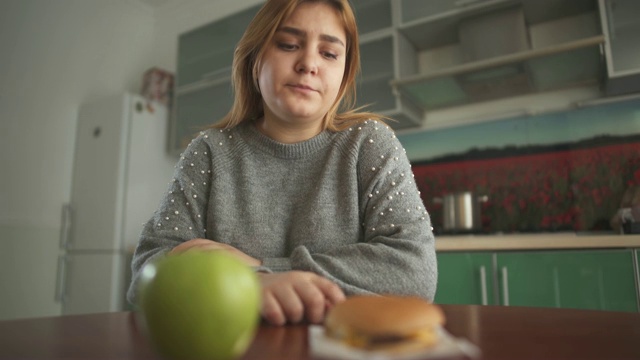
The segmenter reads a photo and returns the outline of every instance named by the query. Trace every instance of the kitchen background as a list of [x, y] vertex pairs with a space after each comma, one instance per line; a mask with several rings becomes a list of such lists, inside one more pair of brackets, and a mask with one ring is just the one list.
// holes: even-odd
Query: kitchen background
[[[417, 181], [436, 225], [441, 223], [441, 208], [431, 198], [453, 191], [472, 190], [490, 197], [483, 205], [482, 232], [515, 232], [608, 230], [608, 221], [627, 186], [639, 183], [637, 135], [640, 131], [640, 103], [632, 93], [614, 94], [604, 62], [596, 64], [595, 71], [567, 86], [550, 87], [544, 91], [494, 92], [486, 100], [465, 102], [450, 80], [441, 81], [449, 68], [465, 71], [460, 48], [454, 41], [428, 45], [434, 48], [408, 48], [398, 32], [384, 30], [391, 22], [383, 0], [354, 1], [370, 22], [363, 29], [363, 50], [393, 58], [377, 62], [378, 57], [363, 58], [363, 70], [373, 69], [371, 76], [363, 73], [363, 83], [387, 83], [396, 78], [397, 100], [389, 87], [365, 87], [374, 90], [363, 97], [370, 102], [378, 95], [391, 94], [391, 104], [380, 110], [400, 120], [398, 134], [414, 164]], [[70, 202], [78, 125], [78, 113], [81, 105], [125, 92], [140, 93], [142, 74], [152, 66], [180, 73], [178, 37], [259, 4], [260, 0], [229, 1], [225, 0], [3, 0], [0, 4], [0, 130], [0, 190], [0, 319], [60, 315], [64, 305], [55, 299], [64, 203]], [[552, 45], [569, 36], [568, 41], [593, 40], [599, 50], [599, 35], [608, 30], [601, 27], [597, 1], [593, 0], [575, 14], [565, 14], [577, 22], [557, 22], [547, 19], [534, 27], [534, 46]], [[640, 70], [639, 41], [631, 42], [625, 59], [631, 59], [631, 78]], [[436, 92], [437, 105], [417, 96], [416, 86], [423, 86], [422, 93], [432, 91], [429, 81], [435, 79], [435, 88], [452, 90], [446, 94]], [[408, 19], [408, 23], [420, 26], [396, 29], [408, 37], [437, 33], [421, 27], [420, 21]], [[181, 87], [179, 77], [177, 112], [192, 100], [194, 87]], [[404, 0], [410, 10], [423, 8], [427, 0]], [[569, 4], [573, 2], [524, 1], [529, 4]], [[169, 146], [173, 151], [180, 143], [174, 132]], [[568, 64], [593, 63], [582, 56]], [[443, 71], [424, 75], [424, 67]], [[453, 2], [428, 0], [432, 4], [445, 4]], [[198, 124], [190, 124], [185, 134], [190, 133]], [[490, 67], [473, 68], [467, 75]], [[637, 21], [629, 26], [637, 30]]]

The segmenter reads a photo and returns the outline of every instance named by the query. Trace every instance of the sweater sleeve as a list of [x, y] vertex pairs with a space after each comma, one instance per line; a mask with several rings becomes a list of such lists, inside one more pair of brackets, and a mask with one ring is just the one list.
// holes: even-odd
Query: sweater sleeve
[[437, 269], [434, 239], [429, 216], [421, 200], [408, 159], [400, 143], [392, 132], [386, 126], [376, 123], [381, 129], [359, 139], [356, 164], [358, 173], [360, 217], [359, 225], [363, 226], [363, 237], [356, 243], [343, 245], [324, 253], [310, 253], [305, 246], [295, 248], [289, 260], [291, 268], [316, 272], [336, 282], [348, 294], [375, 294], [389, 293], [420, 296], [433, 301], [437, 283]]
[[158, 209], [154, 213], [152, 217], [144, 226], [132, 260], [132, 281], [126, 296], [130, 303], [135, 304], [137, 285], [142, 268], [150, 262], [163, 256], [174, 247], [187, 240], [206, 237], [206, 212], [209, 195], [209, 185], [211, 177], [211, 151], [207, 141], [209, 135], [202, 133], [194, 139], [183, 153], [178, 162], [172, 179]]

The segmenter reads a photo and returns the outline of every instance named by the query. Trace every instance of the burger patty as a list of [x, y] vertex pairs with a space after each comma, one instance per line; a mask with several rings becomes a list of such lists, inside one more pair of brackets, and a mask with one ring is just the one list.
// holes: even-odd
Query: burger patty
[[372, 337], [368, 339], [368, 343], [371, 345], [391, 344], [394, 343], [405, 341], [411, 337], [395, 335], [384, 335], [382, 336]]

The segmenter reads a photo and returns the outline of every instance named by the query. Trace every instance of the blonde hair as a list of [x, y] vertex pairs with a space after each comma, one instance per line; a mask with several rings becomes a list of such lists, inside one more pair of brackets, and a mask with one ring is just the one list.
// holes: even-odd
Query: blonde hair
[[320, 2], [328, 4], [339, 12], [347, 36], [345, 70], [340, 88], [335, 101], [323, 119], [323, 129], [333, 131], [339, 131], [369, 119], [383, 121], [386, 117], [370, 112], [362, 112], [355, 108], [356, 100], [356, 78], [360, 70], [360, 58], [358, 42], [358, 34], [355, 16], [347, 0], [268, 0], [250, 23], [235, 49], [232, 70], [232, 83], [234, 94], [234, 102], [232, 108], [224, 118], [212, 127], [219, 128], [232, 128], [245, 121], [258, 119], [264, 115], [263, 103], [258, 84], [258, 74], [260, 70], [261, 61], [280, 24], [291, 15], [298, 5], [304, 2]]

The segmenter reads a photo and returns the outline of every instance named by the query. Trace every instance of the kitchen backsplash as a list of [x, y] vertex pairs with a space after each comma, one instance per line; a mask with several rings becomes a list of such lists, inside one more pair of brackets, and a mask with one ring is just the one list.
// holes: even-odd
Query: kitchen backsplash
[[619, 207], [623, 192], [631, 185], [640, 185], [640, 99], [549, 114], [509, 119], [443, 130], [407, 133], [398, 135], [412, 163], [416, 181], [437, 233], [443, 233], [442, 205], [432, 200], [443, 195], [464, 191], [471, 191], [478, 195], [488, 195], [488, 201], [481, 203], [481, 233], [508, 232], [589, 231], [611, 231], [609, 221]]

